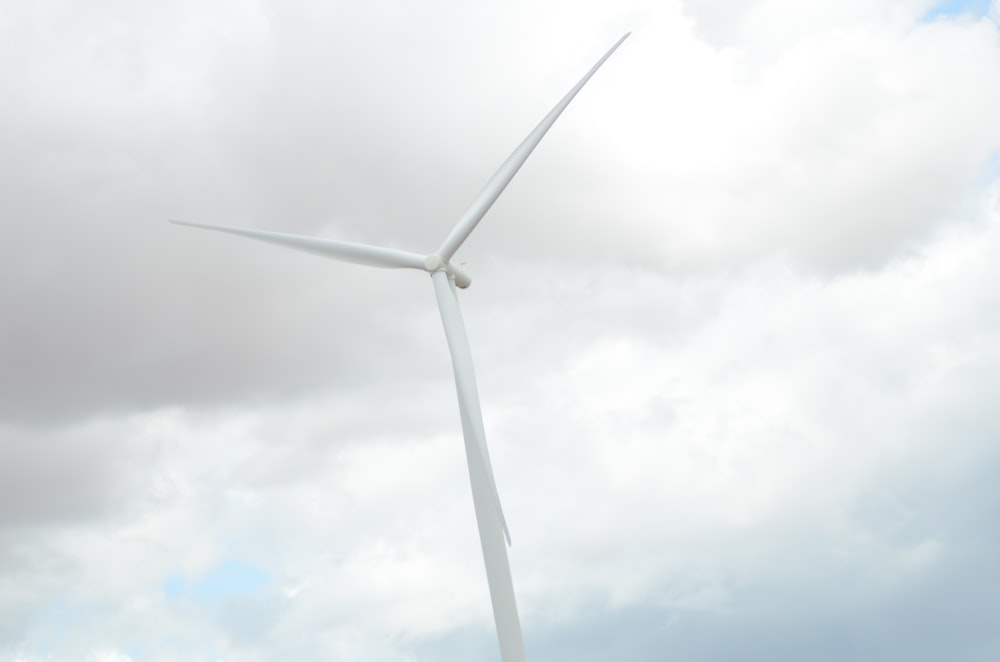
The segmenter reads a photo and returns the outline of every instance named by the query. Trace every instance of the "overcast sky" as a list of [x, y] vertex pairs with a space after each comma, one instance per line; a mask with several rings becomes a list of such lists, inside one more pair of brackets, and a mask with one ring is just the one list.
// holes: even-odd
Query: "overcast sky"
[[489, 175], [533, 126], [621, 34], [634, 32], [572, 104], [459, 254], [474, 282], [462, 295], [498, 483], [513, 538], [510, 560], [530, 659], [556, 662], [846, 660], [995, 662], [1000, 654], [1000, 178], [1000, 0], [683, 0], [428, 2], [0, 0], [0, 660], [27, 662], [239, 661], [450, 662], [499, 659], [473, 514], [448, 353], [429, 280], [421, 273], [371, 270], [165, 223], [170, 218], [333, 237], [426, 252], [435, 249]]

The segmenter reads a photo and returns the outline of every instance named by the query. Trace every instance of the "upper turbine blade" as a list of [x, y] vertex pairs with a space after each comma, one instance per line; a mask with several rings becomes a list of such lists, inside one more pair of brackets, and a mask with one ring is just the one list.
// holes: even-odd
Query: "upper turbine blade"
[[487, 182], [468, 209], [458, 221], [436, 253], [447, 262], [467, 238], [509, 183], [534, 149], [567, 106], [594, 74], [631, 33], [625, 33], [543, 119], [539, 124], [522, 142]]
[[385, 268], [407, 268], [424, 269], [424, 256], [404, 251], [349, 242], [264, 231], [234, 228], [171, 220], [170, 223], [232, 234], [282, 246], [345, 262]]

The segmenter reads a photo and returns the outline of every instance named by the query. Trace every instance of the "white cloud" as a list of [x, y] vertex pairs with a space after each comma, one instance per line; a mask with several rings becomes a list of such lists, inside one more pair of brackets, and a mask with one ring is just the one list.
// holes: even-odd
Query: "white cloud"
[[[1000, 87], [995, 84], [1000, 66], [996, 24], [984, 19], [975, 23], [825, 25], [765, 64], [753, 64], [748, 51], [714, 51], [699, 44], [679, 46], [666, 20], [640, 35], [627, 57], [632, 73], [612, 79], [610, 97], [628, 100], [621, 112], [631, 121], [617, 129], [602, 165], [618, 177], [591, 177], [598, 189], [548, 214], [556, 221], [539, 253], [559, 251], [556, 238], [568, 229], [583, 226], [588, 232], [577, 239], [588, 255], [600, 255], [612, 245], [613, 255], [692, 268], [785, 253], [807, 267], [830, 271], [877, 266], [926, 239], [935, 227], [961, 213], [961, 206], [980, 184], [979, 176], [1000, 145], [995, 115], [1000, 111]], [[643, 78], [640, 62], [658, 62], [666, 71], [655, 78]], [[592, 199], [629, 202], [625, 208], [595, 206]]]

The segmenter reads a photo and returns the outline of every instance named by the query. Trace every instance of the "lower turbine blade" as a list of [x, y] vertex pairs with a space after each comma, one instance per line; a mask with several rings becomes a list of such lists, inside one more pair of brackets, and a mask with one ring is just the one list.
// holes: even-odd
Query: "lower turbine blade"
[[500, 506], [487, 449], [470, 350], [459, 308], [447, 274], [443, 269], [432, 274], [437, 299], [453, 362], [472, 494], [500, 649], [502, 662], [525, 662], [526, 658], [507, 554], [509, 536]]
[[470, 349], [461, 314], [455, 294], [446, 272], [441, 271], [432, 274], [438, 302], [452, 358], [464, 435], [467, 441], [471, 441], [474, 454], [482, 464], [492, 492], [492, 496], [505, 537], [510, 544], [509, 532], [502, 510], [489, 456]]
[[256, 230], [234, 228], [171, 220], [175, 224], [231, 234], [282, 246], [345, 262], [385, 268], [407, 268], [424, 269], [424, 257], [417, 254], [404, 251], [349, 242]]

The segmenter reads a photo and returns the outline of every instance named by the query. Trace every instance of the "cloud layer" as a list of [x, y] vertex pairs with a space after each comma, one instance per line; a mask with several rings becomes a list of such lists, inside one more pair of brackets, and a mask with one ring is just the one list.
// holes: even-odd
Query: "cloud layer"
[[425, 251], [433, 248], [496, 165], [603, 50], [628, 28], [635, 33], [577, 99], [462, 251], [475, 283], [463, 296], [498, 479], [513, 537], [512, 565], [530, 658], [558, 660], [766, 659], [993, 660], [1000, 644], [987, 615], [997, 612], [998, 427], [991, 396], [1000, 388], [1000, 214], [997, 171], [1000, 62], [996, 7], [910, 2], [765, 2], [486, 5], [175, 2], [156, 8], [12, 3], [0, 28], [0, 170], [4, 183], [0, 343], [0, 658], [16, 660], [459, 660], [497, 655], [469, 497], [447, 352], [429, 283], [411, 273], [371, 271], [165, 224], [172, 218], [322, 235]]

